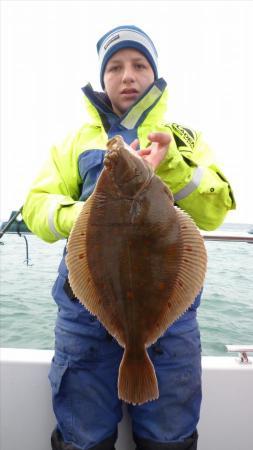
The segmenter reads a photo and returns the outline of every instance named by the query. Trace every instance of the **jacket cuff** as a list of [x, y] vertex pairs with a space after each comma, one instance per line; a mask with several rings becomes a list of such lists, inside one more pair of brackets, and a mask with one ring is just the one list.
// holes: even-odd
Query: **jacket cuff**
[[78, 201], [71, 204], [63, 201], [59, 206], [55, 214], [54, 223], [55, 231], [63, 238], [67, 238], [69, 235], [73, 226], [79, 215], [83, 207], [84, 202]]

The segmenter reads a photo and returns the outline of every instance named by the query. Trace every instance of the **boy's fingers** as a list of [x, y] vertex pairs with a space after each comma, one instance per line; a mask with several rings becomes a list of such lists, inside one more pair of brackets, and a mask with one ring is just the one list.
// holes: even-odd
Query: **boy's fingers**
[[139, 144], [139, 140], [137, 139], [135, 139], [130, 145], [130, 147], [134, 149], [135, 150], [137, 150]]
[[148, 137], [149, 138], [151, 142], [156, 142], [162, 145], [168, 145], [171, 141], [171, 137], [169, 134], [162, 132], [154, 132], [149, 134]]
[[149, 155], [151, 153], [151, 149], [149, 148], [141, 150], [137, 153], [141, 156]]

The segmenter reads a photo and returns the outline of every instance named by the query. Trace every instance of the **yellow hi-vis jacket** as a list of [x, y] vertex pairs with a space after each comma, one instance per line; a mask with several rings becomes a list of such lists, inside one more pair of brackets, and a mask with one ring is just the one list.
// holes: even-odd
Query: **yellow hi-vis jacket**
[[[140, 143], [140, 148], [145, 148], [148, 144], [148, 133], [153, 132], [167, 132], [172, 139], [166, 156], [157, 169], [156, 173], [170, 189], [174, 196], [175, 204], [187, 212], [192, 217], [199, 228], [205, 230], [213, 230], [222, 224], [228, 211], [235, 208], [235, 203], [229, 183], [214, 162], [212, 153], [207, 144], [203, 141], [201, 133], [174, 123], [168, 123], [165, 117], [165, 113], [167, 105], [167, 87], [159, 79], [142, 98], [138, 100], [122, 118], [118, 118], [118, 129], [114, 126], [115, 134], [119, 134], [122, 129], [125, 133], [135, 131]], [[105, 131], [104, 121], [97, 107], [92, 100], [92, 95], [85, 98], [88, 111], [90, 118], [74, 136], [68, 137], [62, 145], [52, 147], [50, 157], [33, 184], [23, 207], [22, 214], [24, 220], [31, 231], [47, 242], [54, 242], [62, 238], [67, 238], [81, 209], [86, 196], [82, 196], [83, 186], [89, 182], [89, 173], [93, 173], [96, 165], [101, 172], [102, 166], [102, 157], [105, 152], [109, 133]]]

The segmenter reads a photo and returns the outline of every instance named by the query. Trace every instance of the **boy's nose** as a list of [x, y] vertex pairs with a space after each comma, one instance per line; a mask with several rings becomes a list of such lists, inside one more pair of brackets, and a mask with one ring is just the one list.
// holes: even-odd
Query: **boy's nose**
[[123, 75], [123, 81], [126, 82], [133, 81], [135, 77], [133, 68], [129, 67], [131, 66], [126, 66], [125, 68], [124, 66]]

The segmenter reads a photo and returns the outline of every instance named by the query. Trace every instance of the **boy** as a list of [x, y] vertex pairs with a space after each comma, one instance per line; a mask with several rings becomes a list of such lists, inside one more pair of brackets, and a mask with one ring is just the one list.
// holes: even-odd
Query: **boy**
[[[68, 236], [84, 202], [92, 192], [102, 169], [107, 140], [118, 134], [153, 165], [156, 172], [173, 192], [175, 203], [190, 214], [200, 228], [210, 230], [217, 228], [223, 221], [227, 212], [235, 207], [233, 196], [228, 182], [213, 162], [211, 152], [199, 133], [178, 124], [168, 123], [165, 118], [167, 99], [166, 82], [157, 75], [157, 52], [151, 39], [139, 28], [127, 25], [118, 27], [108, 32], [99, 40], [97, 47], [100, 63], [100, 78], [103, 92], [94, 92], [90, 84], [83, 88], [91, 120], [72, 138], [67, 140], [61, 148], [52, 147], [51, 158], [33, 185], [23, 209], [23, 217], [30, 229], [45, 241], [52, 242]], [[53, 288], [53, 295], [58, 307], [58, 313], [55, 331], [55, 353], [49, 376], [52, 387], [54, 411], [57, 419], [57, 426], [52, 435], [52, 449], [78, 450], [113, 450], [117, 435], [117, 425], [122, 416], [121, 403], [117, 395], [117, 378], [122, 349], [97, 320], [75, 298], [69, 286], [64, 252], [63, 258], [59, 267], [59, 274]], [[196, 314], [200, 302], [201, 292], [193, 304], [182, 317], [175, 322], [156, 343], [149, 348], [149, 355], [155, 367], [159, 385], [160, 396], [158, 400], [135, 406], [127, 406], [132, 422], [134, 439], [138, 450], [181, 449], [195, 450], [197, 446], [197, 427], [201, 402], [201, 346]]]

